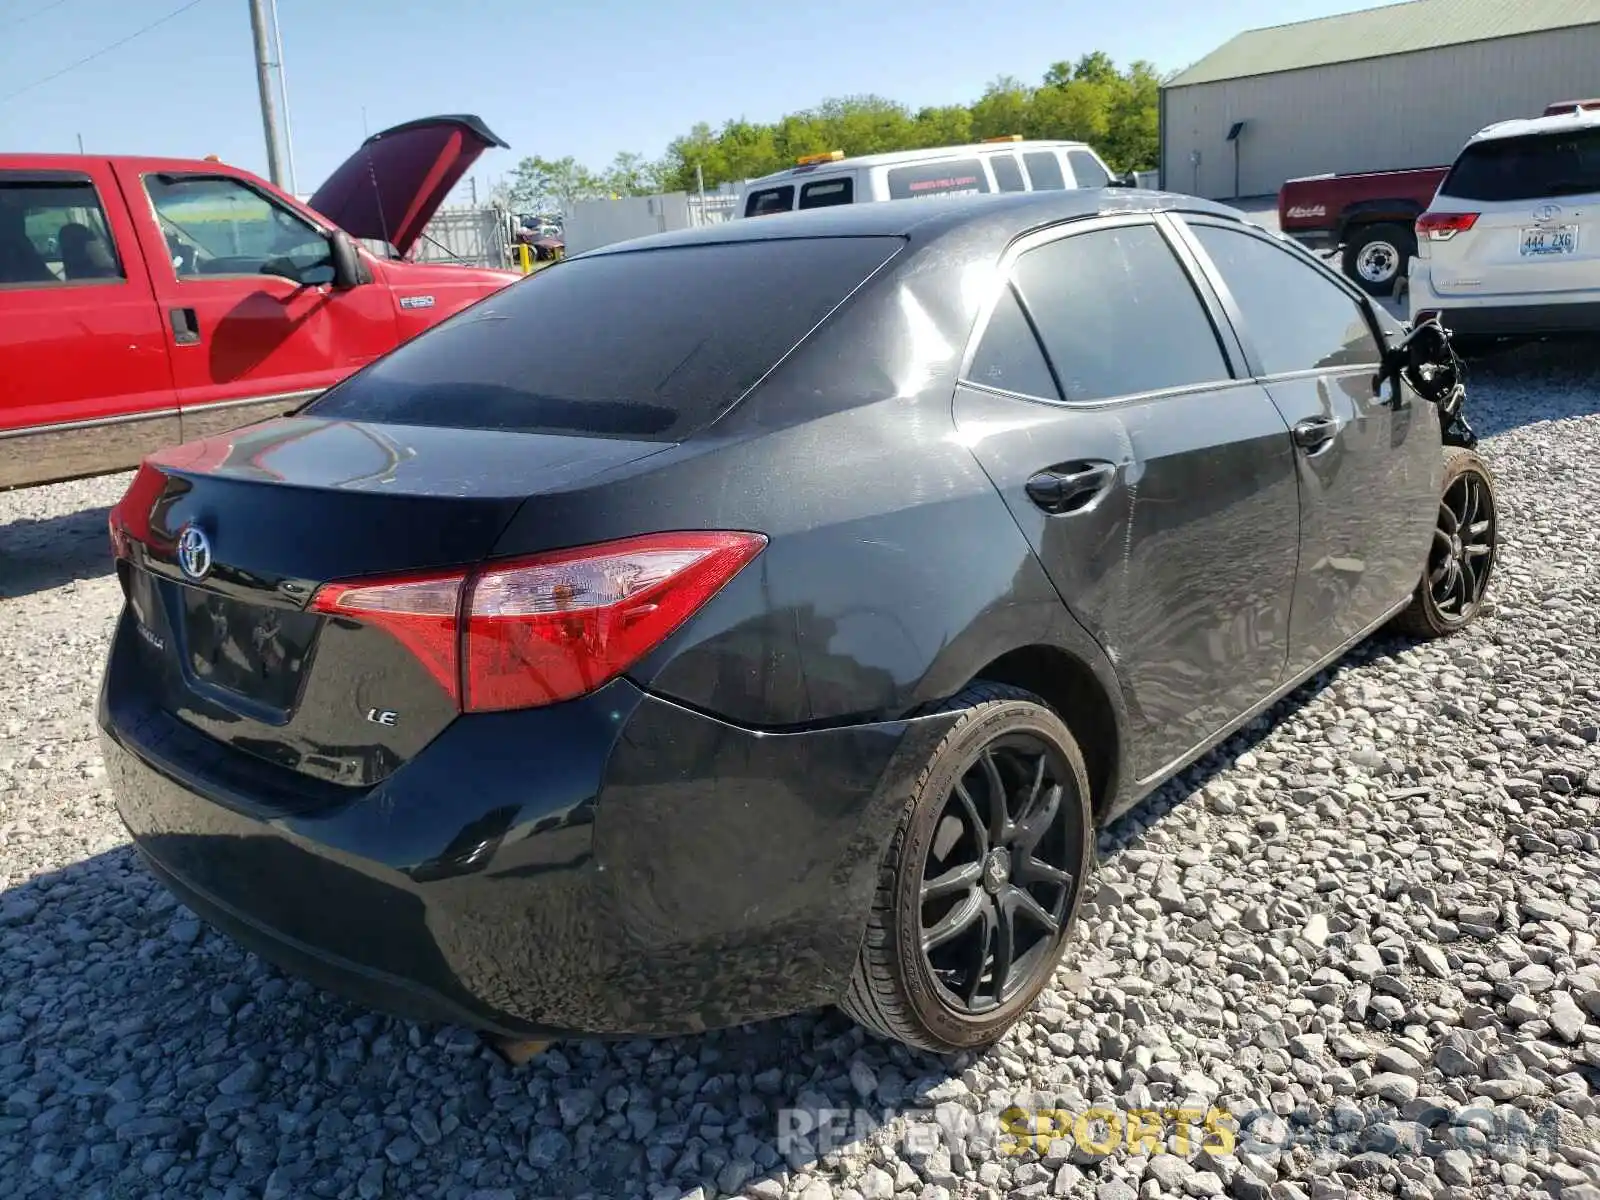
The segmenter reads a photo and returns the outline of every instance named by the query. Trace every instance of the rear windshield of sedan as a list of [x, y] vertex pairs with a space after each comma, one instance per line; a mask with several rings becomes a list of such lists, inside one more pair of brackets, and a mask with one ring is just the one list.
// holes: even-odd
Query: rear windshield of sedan
[[682, 440], [709, 423], [738, 400], [904, 243], [898, 237], [831, 237], [748, 241], [612, 253], [562, 262], [487, 299], [418, 337], [331, 390], [303, 411], [329, 419], [524, 432], [550, 432], [664, 441]]
[[1441, 187], [1441, 194], [1460, 199], [1492, 202], [1531, 200], [1554, 196], [1600, 193], [1600, 127], [1566, 132], [1486, 140], [1466, 147]]

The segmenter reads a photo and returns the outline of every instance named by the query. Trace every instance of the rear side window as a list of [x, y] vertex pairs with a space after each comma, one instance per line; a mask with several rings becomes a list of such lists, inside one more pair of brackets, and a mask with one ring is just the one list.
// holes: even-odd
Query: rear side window
[[304, 411], [330, 419], [527, 432], [571, 433], [669, 442], [687, 438], [731, 406], [902, 244], [899, 238], [863, 237], [747, 241], [603, 254], [571, 260], [512, 285], [413, 339], [325, 394]]
[[853, 203], [853, 179], [847, 177], [839, 179], [808, 182], [802, 187], [798, 206], [801, 210]]
[[1336, 282], [1294, 254], [1255, 235], [1221, 227], [1197, 224], [1190, 226], [1237, 303], [1265, 372], [1270, 375], [1317, 370], [1330, 370], [1376, 364], [1382, 356], [1373, 330], [1358, 302]]
[[1489, 140], [1469, 145], [1462, 152], [1440, 189], [1441, 194], [1464, 200], [1492, 202], [1530, 200], [1553, 196], [1600, 193], [1600, 127], [1561, 133]]
[[1087, 401], [1227, 380], [1231, 376], [1214, 328], [1188, 276], [1159, 231], [1152, 225], [1133, 225], [1068, 236], [1021, 255], [1013, 277], [1037, 325], [1066, 400]]
[[93, 183], [68, 178], [59, 180], [0, 181], [0, 286], [44, 286], [67, 283], [120, 280], [125, 277]]
[[1067, 156], [1079, 188], [1103, 187], [1110, 182], [1110, 176], [1093, 154], [1083, 150], [1069, 150]]
[[927, 196], [985, 194], [990, 190], [981, 163], [975, 159], [951, 160], [915, 164], [891, 169], [887, 173], [888, 192], [891, 199], [917, 198]]
[[1003, 193], [1025, 191], [1025, 187], [1021, 170], [1014, 155], [1008, 154], [993, 155], [989, 160], [999, 191]]
[[1019, 303], [1013, 288], [1008, 285], [1001, 295], [977, 349], [967, 378], [973, 383], [995, 389], [1051, 399], [1060, 399], [1060, 394], [1038, 340]]
[[747, 197], [745, 211], [746, 217], [766, 215], [777, 212], [785, 212], [793, 210], [795, 192], [794, 185], [785, 185], [752, 192]]
[[1036, 151], [1025, 155], [1024, 160], [1034, 190], [1063, 190], [1067, 188], [1059, 160], [1055, 153], [1047, 151]]

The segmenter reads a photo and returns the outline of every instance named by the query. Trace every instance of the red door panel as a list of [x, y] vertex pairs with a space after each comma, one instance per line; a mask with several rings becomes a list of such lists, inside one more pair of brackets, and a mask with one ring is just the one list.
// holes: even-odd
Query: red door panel
[[[326, 239], [328, 232], [250, 181], [219, 169], [215, 174], [124, 170], [123, 187], [141, 211], [140, 234], [151, 255], [154, 291], [166, 324], [186, 440], [268, 415], [329, 386], [394, 346], [398, 333], [389, 290], [375, 283], [337, 290], [321, 280], [332, 277]], [[299, 281], [274, 272], [288, 269]]]

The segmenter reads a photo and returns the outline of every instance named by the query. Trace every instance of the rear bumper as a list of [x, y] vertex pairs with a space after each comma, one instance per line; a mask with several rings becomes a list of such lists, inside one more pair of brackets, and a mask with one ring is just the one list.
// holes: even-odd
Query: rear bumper
[[1432, 287], [1428, 269], [1413, 258], [1409, 295], [1409, 310], [1412, 321], [1430, 313], [1439, 313], [1441, 324], [1459, 338], [1563, 337], [1600, 334], [1600, 295], [1588, 290], [1567, 301], [1553, 301], [1546, 295], [1534, 294], [1519, 302], [1505, 297], [1466, 298], [1459, 296], [1440, 296]]
[[239, 784], [248, 771], [284, 772], [198, 735], [171, 717], [144, 707], [114, 645], [100, 696], [102, 743], [120, 814], [155, 874], [197, 914], [265, 959], [359, 1003], [414, 1019], [445, 1021], [516, 1037], [666, 1035], [738, 1024], [831, 1003], [843, 992], [859, 948], [881, 858], [916, 770], [953, 718], [949, 715], [779, 735], [740, 729], [655, 698], [622, 679], [583, 699], [541, 710], [462, 717], [379, 787], [307, 813], [262, 809]]

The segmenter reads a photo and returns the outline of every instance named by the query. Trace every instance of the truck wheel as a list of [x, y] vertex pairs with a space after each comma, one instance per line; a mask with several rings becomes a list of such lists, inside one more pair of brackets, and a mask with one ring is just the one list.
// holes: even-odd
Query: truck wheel
[[1409, 260], [1418, 251], [1414, 231], [1398, 223], [1384, 222], [1360, 226], [1351, 231], [1345, 245], [1342, 262], [1344, 273], [1372, 296], [1387, 296], [1393, 293], [1397, 280], [1407, 272]]

